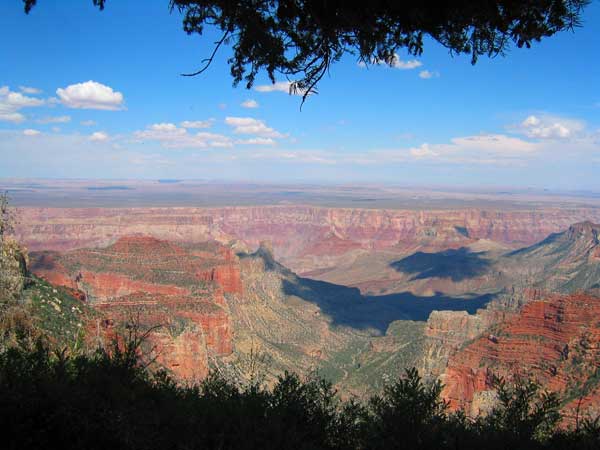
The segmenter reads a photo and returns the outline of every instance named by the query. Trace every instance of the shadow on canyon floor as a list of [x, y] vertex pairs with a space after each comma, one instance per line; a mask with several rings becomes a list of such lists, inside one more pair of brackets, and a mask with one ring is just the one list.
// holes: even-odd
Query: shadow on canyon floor
[[415, 274], [411, 280], [425, 279], [434, 277], [443, 278], [449, 278], [455, 282], [477, 277], [484, 274], [488, 269], [490, 265], [490, 261], [482, 257], [485, 252], [471, 252], [468, 248], [462, 247], [458, 249], [452, 249], [434, 253], [417, 252], [400, 260], [390, 263], [390, 266], [399, 272], [410, 274]]
[[298, 278], [294, 281], [283, 280], [283, 288], [286, 295], [294, 295], [319, 306], [323, 313], [331, 317], [333, 326], [345, 326], [366, 331], [370, 330], [376, 334], [384, 334], [391, 322], [398, 320], [426, 321], [433, 310], [443, 310], [466, 311], [472, 315], [478, 309], [483, 307], [494, 298], [496, 294], [486, 294], [480, 295], [470, 294], [460, 297], [451, 297], [438, 292], [434, 295], [429, 297], [423, 297], [407, 292], [378, 296], [363, 296], [358, 289], [305, 278]]

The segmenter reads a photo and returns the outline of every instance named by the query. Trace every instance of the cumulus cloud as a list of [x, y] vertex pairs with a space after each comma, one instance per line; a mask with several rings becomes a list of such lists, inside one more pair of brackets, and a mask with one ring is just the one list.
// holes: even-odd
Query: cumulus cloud
[[22, 114], [17, 112], [11, 111], [7, 111], [0, 103], [0, 121], [6, 121], [15, 123], [19, 123], [24, 121], [26, 117]]
[[91, 80], [86, 82], [70, 85], [65, 88], [61, 88], [57, 89], [56, 93], [62, 104], [70, 108], [81, 109], [114, 110], [118, 110], [123, 109], [124, 98], [122, 92], [116, 92], [110, 87]]
[[91, 134], [89, 138], [90, 141], [99, 142], [107, 141], [109, 138], [108, 134], [104, 132], [100, 131]]
[[36, 122], [41, 124], [60, 123], [67, 123], [71, 121], [71, 117], [67, 115], [62, 115], [64, 116], [51, 116], [42, 118], [37, 120]]
[[179, 128], [174, 124], [172, 123], [159, 123], [149, 126], [150, 130], [160, 133], [171, 133], [184, 134], [187, 132], [186, 131]]
[[449, 144], [436, 144], [432, 145], [425, 143], [420, 146], [409, 149], [411, 156], [417, 159], [427, 159], [434, 160], [439, 159], [445, 162], [454, 160], [457, 162], [484, 163], [498, 161], [504, 159], [510, 159], [521, 158], [539, 151], [539, 145], [521, 139], [500, 134], [483, 134], [480, 135], [452, 138]]
[[417, 60], [413, 60], [403, 61], [399, 59], [396, 55], [392, 65], [395, 68], [405, 70], [409, 70], [414, 69], [421, 66], [422, 64], [421, 62]]
[[257, 138], [244, 139], [235, 141], [236, 144], [247, 145], [255, 145], [272, 146], [277, 144], [275, 140], [271, 138], [267, 138], [255, 137]]
[[435, 144], [424, 143], [419, 146], [407, 148], [379, 150], [375, 150], [359, 154], [352, 155], [344, 158], [344, 162], [364, 165], [417, 162], [432, 164], [499, 165], [521, 164], [526, 160], [540, 154], [544, 149], [540, 144], [501, 134], [482, 134], [472, 136], [458, 137], [451, 139], [449, 143]]
[[259, 103], [255, 100], [251, 99], [249, 99], [240, 104], [242, 107], [247, 108], [257, 108], [259, 107]]
[[44, 100], [23, 95], [22, 93], [11, 91], [8, 86], [0, 86], [0, 121], [7, 121], [15, 123], [19, 123], [25, 121], [25, 116], [21, 113], [19, 111], [24, 108], [37, 107], [41, 106], [45, 104]]
[[[378, 59], [374, 59], [370, 64], [379, 65], [387, 65], [394, 68], [402, 70], [411, 70], [422, 66], [422, 62], [414, 59], [405, 61], [400, 58], [398, 54], [394, 53], [393, 57], [389, 61]], [[358, 64], [360, 68], [364, 68], [368, 65], [364, 61], [360, 61]]]
[[42, 133], [38, 130], [32, 129], [26, 129], [22, 131], [25, 136], [36, 136], [41, 134]]
[[225, 123], [233, 128], [233, 132], [236, 134], [244, 134], [253, 135], [261, 137], [274, 138], [281, 138], [286, 136], [283, 134], [267, 126], [262, 120], [246, 117], [226, 117]]
[[537, 115], [529, 115], [516, 129], [528, 137], [538, 139], [550, 139], [548, 140], [559, 139], [563, 140], [576, 137], [585, 127], [584, 123], [577, 120], [545, 115], [535, 116]]
[[96, 122], [92, 120], [85, 120], [80, 122], [80, 124], [83, 126], [92, 126], [96, 125]]
[[255, 86], [254, 88], [256, 91], [265, 93], [270, 92], [283, 92], [292, 95], [303, 96], [306, 90], [298, 89], [292, 90], [293, 83], [289, 81], [281, 81], [271, 84], [267, 84]]
[[259, 92], [281, 92], [290, 93], [291, 82], [287, 81], [281, 81], [272, 84], [260, 85], [255, 86], [255, 90]]
[[211, 120], [199, 121], [184, 121], [180, 123], [180, 126], [184, 128], [200, 129], [204, 129], [212, 127], [213, 119], [209, 119]]
[[200, 132], [193, 134], [188, 132], [187, 128], [179, 127], [172, 123], [159, 123], [148, 126], [145, 130], [135, 132], [134, 137], [139, 141], [151, 140], [159, 142], [164, 148], [225, 148], [233, 146], [233, 140], [226, 136], [220, 134], [204, 132]]
[[23, 86], [19, 86], [19, 90], [24, 93], [30, 95], [36, 95], [41, 93], [42, 91], [39, 89], [33, 87]]
[[198, 127], [202, 124], [207, 125], [211, 124], [213, 120], [200, 123], [193, 122], [182, 122], [181, 126], [168, 122], [152, 124], [145, 129], [134, 132], [133, 135], [136, 141], [156, 141], [166, 148], [230, 148], [236, 145], [253, 146], [273, 146], [277, 144], [275, 138], [283, 137], [284, 135], [269, 127], [261, 120], [250, 118], [227, 117], [224, 122], [232, 127], [235, 134], [247, 134], [251, 137], [235, 139], [227, 135], [205, 132], [190, 133], [193, 123]]
[[435, 71], [423, 70], [419, 72], [419, 77], [423, 79], [427, 79], [436, 78], [440, 76], [439, 72]]
[[440, 153], [432, 148], [428, 143], [424, 143], [419, 147], [415, 147], [410, 149], [410, 154], [416, 158], [438, 157]]

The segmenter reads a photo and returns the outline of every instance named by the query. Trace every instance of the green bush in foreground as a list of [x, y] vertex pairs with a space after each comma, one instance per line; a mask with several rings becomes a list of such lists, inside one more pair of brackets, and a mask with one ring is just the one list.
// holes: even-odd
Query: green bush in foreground
[[404, 376], [365, 403], [341, 401], [329, 382], [316, 378], [303, 379], [286, 372], [270, 390], [257, 382], [240, 386], [214, 373], [197, 386], [179, 386], [164, 371], [152, 375], [140, 363], [135, 342], [122, 349], [116, 346], [109, 351], [99, 350], [94, 355], [68, 357], [39, 344], [32, 349], [9, 348], [0, 354], [0, 420], [4, 428], [3, 447], [9, 449], [49, 448], [74, 449], [402, 449], [583, 449], [600, 448], [600, 428], [597, 422], [586, 421], [578, 430], [558, 431], [558, 402], [555, 396], [541, 392], [537, 384], [527, 381], [513, 385], [499, 383], [499, 406], [487, 417], [472, 421], [460, 414], [451, 414], [440, 397], [441, 385], [425, 385], [414, 370], [408, 370]]

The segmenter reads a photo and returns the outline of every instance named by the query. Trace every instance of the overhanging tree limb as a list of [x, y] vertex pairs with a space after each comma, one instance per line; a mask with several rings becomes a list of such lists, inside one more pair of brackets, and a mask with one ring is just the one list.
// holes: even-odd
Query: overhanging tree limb
[[[422, 56], [426, 36], [448, 49], [451, 55], [469, 54], [474, 65], [481, 56], [493, 57], [504, 54], [511, 44], [521, 48], [562, 31], [571, 30], [580, 25], [581, 13], [590, 0], [455, 0], [442, 2], [430, 0], [371, 0], [358, 9], [356, 3], [337, 0], [169, 0], [170, 11], [176, 10], [183, 14], [183, 30], [189, 34], [203, 34], [206, 26], [217, 28], [223, 34], [209, 58], [202, 60], [203, 67], [187, 76], [199, 75], [207, 69], [222, 44], [231, 42], [233, 55], [227, 59], [234, 85], [244, 81], [247, 88], [251, 88], [258, 73], [264, 71], [274, 84], [278, 75], [298, 77], [292, 81], [290, 92], [302, 93], [303, 100], [316, 90], [316, 86], [330, 67], [345, 55], [353, 55], [361, 62], [384, 62], [392, 66], [400, 50], [412, 56]], [[23, 0], [26, 13], [35, 5], [37, 0]], [[105, 0], [91, 0], [101, 9], [105, 6]]]

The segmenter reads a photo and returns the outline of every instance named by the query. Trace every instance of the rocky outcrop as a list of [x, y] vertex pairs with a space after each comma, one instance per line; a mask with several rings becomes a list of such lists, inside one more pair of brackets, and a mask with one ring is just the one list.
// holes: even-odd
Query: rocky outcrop
[[106, 339], [118, 334], [124, 335], [123, 330], [119, 332], [119, 328], [125, 326], [130, 327], [135, 325], [142, 334], [148, 332], [144, 344], [145, 358], [154, 359], [162, 366], [170, 370], [176, 377], [190, 381], [198, 381], [207, 375], [212, 358], [229, 355], [232, 351], [232, 333], [229, 313], [224, 307], [214, 303], [211, 295], [183, 296], [174, 296], [140, 293], [119, 297], [109, 302], [96, 303], [95, 308], [103, 314], [101, 325]]
[[[198, 336], [197, 343], [204, 345], [207, 353], [212, 356], [222, 356], [229, 355], [232, 351], [232, 333], [229, 314], [226, 308], [215, 303], [212, 294], [208, 292], [204, 295], [188, 296], [178, 296], [138, 293], [121, 297], [108, 302], [96, 303], [95, 308], [104, 313], [104, 317], [107, 324], [135, 322], [147, 329], [156, 327], [156, 331], [150, 335], [152, 341], [157, 336], [168, 335], [175, 339], [184, 333], [194, 333]], [[190, 364], [180, 361], [180, 365], [185, 367]]]
[[80, 289], [87, 293], [88, 298], [104, 300], [124, 296], [138, 292], [143, 292], [151, 294], [176, 295], [190, 295], [190, 289], [180, 287], [172, 285], [145, 282], [133, 279], [124, 274], [112, 273], [108, 272], [102, 273], [98, 273], [88, 270], [80, 270], [75, 276], [70, 279], [74, 281], [74, 286]]
[[51, 252], [33, 253], [32, 272], [55, 284], [78, 288], [85, 292], [90, 300], [104, 301], [138, 292], [165, 295], [190, 295], [194, 291], [207, 285], [219, 286], [221, 293], [242, 293], [239, 263], [231, 250], [218, 243], [204, 243], [188, 248], [147, 236], [128, 236], [120, 239], [112, 245], [104, 248], [90, 249], [80, 249], [62, 254]]
[[440, 378], [444, 371], [448, 360], [451, 354], [457, 350], [464, 342], [474, 338], [483, 332], [487, 325], [480, 316], [468, 314], [466, 311], [433, 311], [430, 315], [425, 328], [425, 335], [427, 339], [422, 358], [421, 371], [428, 377], [435, 379]]
[[[475, 416], [482, 409], [478, 401], [483, 393], [493, 391], [493, 376], [509, 377], [518, 374], [535, 378], [547, 389], [560, 392], [568, 398], [581, 395], [586, 398], [593, 394], [596, 385], [591, 382], [600, 366], [600, 298], [584, 294], [550, 295], [526, 304], [519, 313], [509, 315], [471, 341], [465, 343], [450, 356], [442, 378], [445, 385], [443, 396], [449, 401], [452, 408], [464, 410]], [[596, 397], [593, 403], [598, 404], [600, 397]]]
[[124, 325], [134, 323], [142, 330], [152, 330], [147, 338], [146, 349], [149, 355], [179, 378], [189, 380], [199, 380], [208, 373], [212, 358], [228, 356], [233, 350], [231, 319], [224, 294], [240, 295], [242, 291], [239, 259], [229, 248], [215, 242], [182, 246], [147, 236], [128, 236], [120, 239], [108, 247], [92, 249], [80, 249], [65, 253], [47, 252], [33, 254], [32, 270], [37, 275], [77, 293], [103, 315], [97, 326], [105, 340], [128, 332]]
[[0, 241], [0, 302], [13, 302], [18, 300], [26, 284], [27, 274], [28, 256], [26, 251], [13, 239], [3, 237]]
[[527, 286], [566, 293], [600, 287], [600, 260], [596, 256], [600, 250], [599, 238], [600, 234], [600, 226], [588, 221], [572, 225], [566, 231], [553, 234], [535, 245], [515, 251], [499, 261], [495, 268], [511, 276], [515, 283], [520, 282]]
[[229, 265], [214, 267], [208, 272], [202, 272], [198, 274], [198, 279], [210, 282], [215, 282], [223, 288], [224, 292], [242, 294], [242, 286], [240, 276], [239, 268]]

